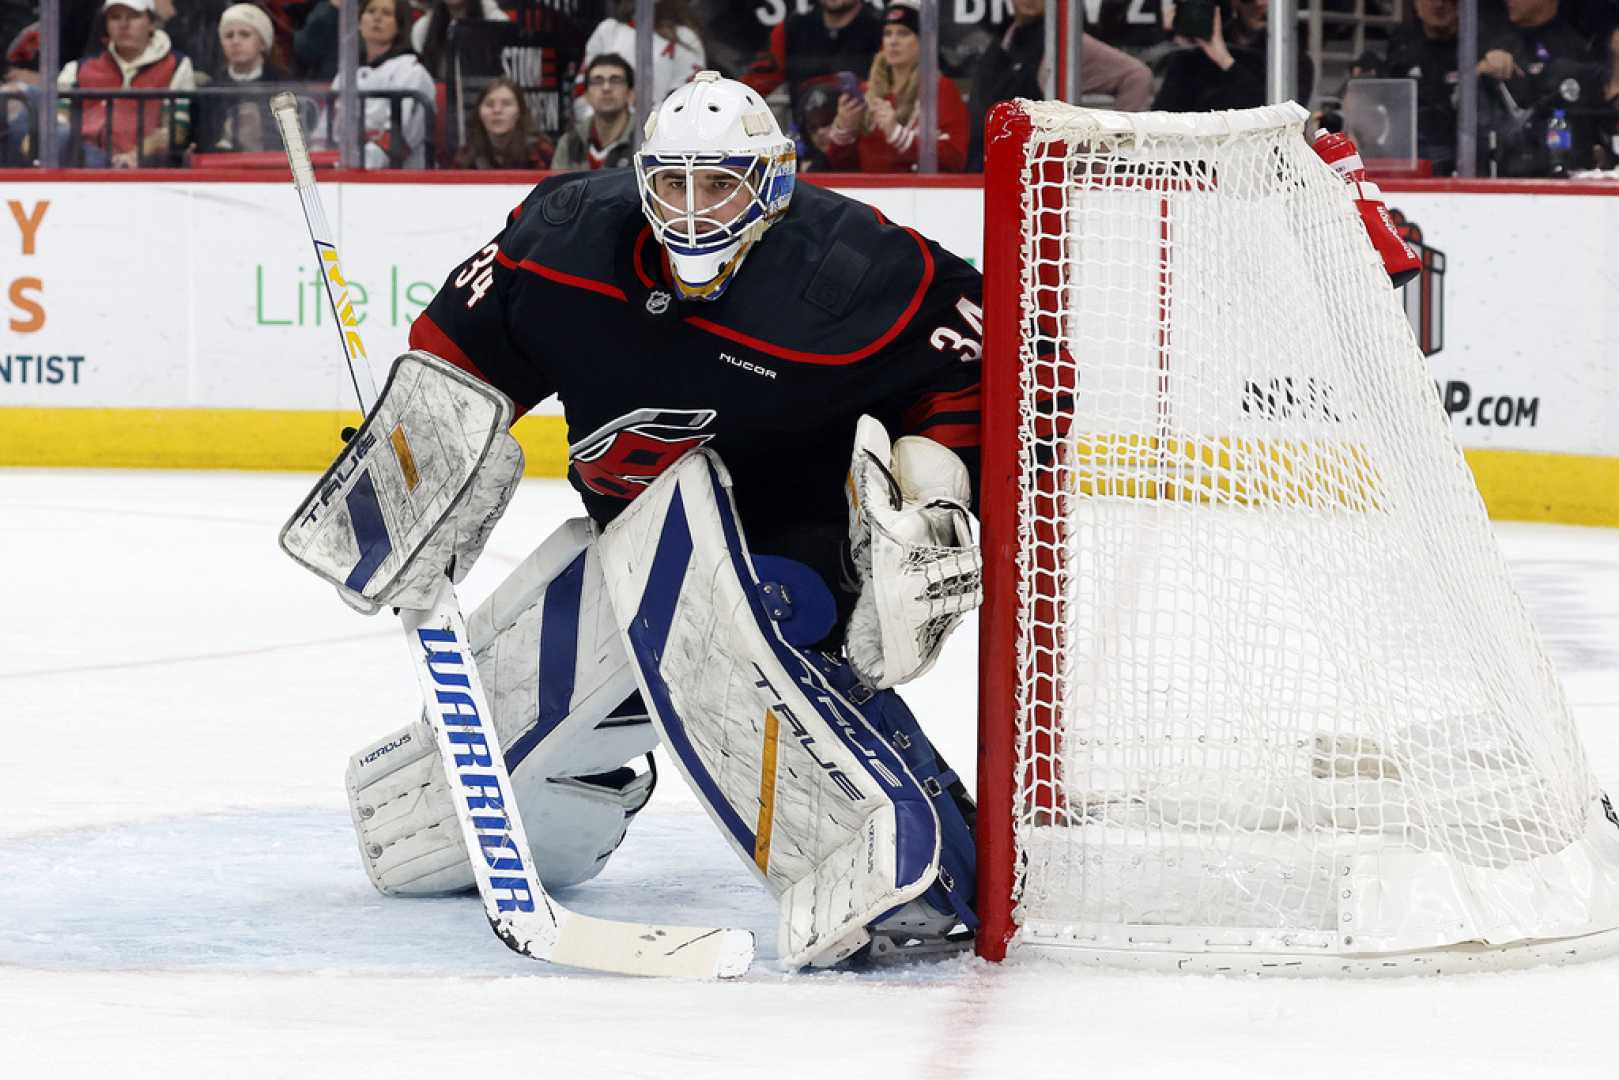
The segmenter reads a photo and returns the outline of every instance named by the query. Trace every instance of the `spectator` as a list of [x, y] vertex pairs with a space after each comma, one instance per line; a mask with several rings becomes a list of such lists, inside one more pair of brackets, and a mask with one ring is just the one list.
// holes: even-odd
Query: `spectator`
[[[392, 166], [421, 169], [426, 165], [425, 146], [429, 113], [418, 100], [408, 97], [402, 100], [399, 132], [394, 131], [391, 121], [393, 105], [388, 97], [364, 97], [368, 91], [415, 91], [431, 103], [434, 99], [434, 82], [415, 54], [408, 49], [408, 33], [398, 14], [402, 0], [365, 0], [360, 15], [361, 65], [357, 73], [364, 127], [363, 168], [375, 170]], [[338, 79], [333, 78], [333, 90], [338, 89]]]
[[264, 96], [205, 98], [199, 120], [199, 150], [219, 152], [276, 150], [280, 146], [269, 107], [270, 85], [288, 81], [291, 76], [271, 59], [275, 33], [268, 13], [251, 3], [237, 3], [222, 12], [218, 32], [224, 58], [211, 83], [225, 87], [266, 84]]
[[303, 77], [316, 80], [329, 80], [336, 74], [338, 65], [338, 42], [339, 16], [342, 0], [316, 0], [309, 10], [301, 27], [295, 32], [293, 53], [297, 71]]
[[[26, 29], [33, 28], [37, 36], [38, 12], [38, 3], [33, 0], [0, 0], [0, 48], [18, 43], [20, 36]], [[0, 71], [7, 65], [0, 57]]]
[[[1196, 46], [1171, 53], [1166, 59], [1164, 77], [1152, 106], [1153, 110], [1190, 112], [1256, 107], [1266, 103], [1266, 43], [1269, 0], [1230, 0], [1232, 16], [1228, 21], [1219, 3], [1213, 10], [1213, 29], [1209, 39], [1189, 39], [1175, 35], [1177, 44]], [[1306, 103], [1311, 95], [1314, 73], [1306, 49], [1298, 49], [1297, 100]], [[1162, 8], [1165, 27], [1173, 26], [1174, 5], [1166, 0]]]
[[[655, 0], [654, 12], [653, 72], [651, 89], [653, 103], [659, 103], [674, 89], [706, 66], [704, 46], [698, 26], [685, 0]], [[584, 55], [588, 60], [609, 53], [615, 54], [633, 66], [636, 54], [636, 33], [633, 21], [635, 0], [619, 0], [616, 18], [608, 17], [596, 26], [586, 43]], [[576, 115], [588, 116], [588, 98], [585, 108], [575, 107]], [[582, 77], [575, 93], [583, 92]]]
[[41, 45], [38, 20], [18, 25], [14, 19], [0, 20], [0, 45], [6, 50], [0, 56], [0, 92], [23, 95], [32, 108], [13, 98], [0, 98], [0, 166], [31, 164], [34, 150], [33, 139], [37, 133], [37, 113], [40, 107], [40, 90], [39, 57]]
[[1457, 64], [1458, 0], [1414, 0], [1415, 19], [1401, 26], [1391, 38], [1386, 57], [1376, 65], [1376, 74], [1388, 78], [1412, 78], [1416, 83], [1418, 156], [1432, 162], [1434, 175], [1449, 175], [1455, 171], [1457, 118], [1456, 105], [1458, 86]]
[[518, 86], [509, 78], [502, 76], [492, 81], [480, 95], [467, 143], [456, 154], [455, 167], [463, 169], [503, 169], [542, 170], [550, 167], [553, 148], [550, 140], [538, 133], [531, 113]]
[[[59, 89], [155, 89], [194, 90], [195, 78], [190, 59], [174, 50], [166, 33], [155, 25], [153, 0], [104, 0], [106, 48], [62, 67], [58, 80]], [[168, 164], [174, 151], [189, 142], [190, 104], [188, 97], [168, 101], [92, 100], [83, 101], [80, 134], [84, 147], [84, 164], [93, 167], [129, 168], [144, 164]], [[64, 101], [63, 114], [70, 115], [70, 106]]]
[[632, 161], [633, 101], [634, 72], [627, 60], [618, 54], [608, 53], [592, 58], [585, 70], [585, 100], [592, 111], [561, 137], [552, 165], [555, 170], [564, 171], [623, 167]]
[[862, 75], [868, 72], [883, 43], [884, 19], [863, 0], [819, 0], [815, 10], [790, 15], [772, 30], [767, 48], [738, 79], [764, 97], [786, 81], [791, 113], [801, 135], [808, 137], [805, 113], [818, 105], [807, 100], [814, 88], [820, 86], [833, 101], [856, 91]]
[[[1601, 69], [1590, 63], [1588, 44], [1584, 36], [1558, 14], [1558, 0], [1506, 0], [1509, 23], [1489, 43], [1476, 68], [1481, 80], [1481, 95], [1496, 114], [1497, 172], [1507, 176], [1545, 176], [1549, 169], [1544, 125], [1554, 109], [1567, 109], [1587, 94], [1594, 99], [1603, 81]], [[1590, 119], [1577, 114], [1568, 117], [1573, 129], [1574, 167], [1590, 167], [1590, 148], [1595, 139]], [[1565, 95], [1564, 84], [1572, 81], [1576, 93], [1571, 97]]]
[[802, 84], [800, 97], [792, 119], [792, 127], [796, 145], [799, 172], [824, 171], [832, 167], [826, 153], [830, 147], [832, 126], [836, 119], [839, 103], [845, 95], [856, 97], [861, 96], [861, 82], [857, 77], [843, 72], [835, 82], [813, 77]]
[[1552, 90], [1544, 81], [1548, 66], [1557, 61], [1579, 63], [1588, 59], [1588, 39], [1559, 15], [1558, 0], [1507, 0], [1508, 24], [1484, 44], [1486, 50], [1477, 67], [1478, 74], [1503, 84], [1519, 105], [1531, 104]]
[[[1558, 14], [1591, 43], [1593, 53], [1602, 54], [1612, 31], [1619, 28], [1619, 0], [1562, 0]], [[1597, 54], [1596, 59], [1600, 62], [1603, 58]]]
[[436, 81], [447, 82], [452, 76], [448, 46], [449, 30], [454, 23], [465, 21], [506, 20], [506, 15], [495, 0], [435, 0], [431, 9], [411, 26], [410, 35], [412, 46], [419, 55], [424, 65]]
[[[972, 136], [968, 167], [975, 172], [982, 168], [982, 134], [985, 116], [993, 104], [1015, 98], [1044, 99], [1044, 76], [1045, 0], [1012, 0], [1013, 18], [998, 41], [990, 45], [980, 57], [973, 75], [969, 109]], [[1145, 63], [1085, 32], [1081, 47], [1081, 94], [1110, 94], [1116, 110], [1133, 112], [1147, 109], [1153, 100], [1153, 76]]]
[[[827, 155], [832, 168], [870, 172], [915, 171], [919, 145], [920, 17], [918, 0], [893, 0], [885, 10], [882, 49], [873, 60], [864, 99], [851, 95], [842, 96], [829, 135]], [[941, 74], [938, 85], [938, 166], [941, 172], [960, 172], [965, 166], [968, 146], [967, 109], [954, 83]]]
[[295, 30], [301, 26], [309, 11], [317, 4], [324, 4], [324, 0], [253, 0], [270, 16], [273, 32], [272, 49], [266, 60], [285, 70], [292, 71], [295, 64], [293, 48]]
[[[59, 63], [64, 64], [72, 60], [77, 60], [102, 49], [104, 33], [101, 12], [104, 0], [59, 0]], [[39, 3], [28, 3], [28, 7], [35, 18], [39, 14]]]
[[218, 33], [221, 15], [233, 0], [154, 0], [154, 12], [162, 29], [169, 37], [173, 49], [190, 58], [200, 81], [205, 83], [209, 76], [223, 66], [224, 60]]
[[1595, 160], [1604, 168], [1613, 169], [1619, 166], [1619, 27], [1608, 35], [1606, 49], [1606, 76], [1602, 84], [1601, 94], [1603, 113], [1597, 120], [1597, 152]]

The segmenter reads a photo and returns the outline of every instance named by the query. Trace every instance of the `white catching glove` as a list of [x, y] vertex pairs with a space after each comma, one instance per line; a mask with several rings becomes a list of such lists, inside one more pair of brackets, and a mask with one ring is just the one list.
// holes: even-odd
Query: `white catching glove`
[[861, 591], [846, 633], [846, 655], [865, 684], [881, 690], [918, 678], [935, 662], [945, 639], [963, 616], [980, 604], [982, 569], [976, 522], [968, 510], [971, 483], [965, 465], [953, 451], [927, 438], [906, 435], [891, 445], [884, 425], [867, 415], [859, 420], [846, 492], [849, 500], [851, 554], [861, 582]]

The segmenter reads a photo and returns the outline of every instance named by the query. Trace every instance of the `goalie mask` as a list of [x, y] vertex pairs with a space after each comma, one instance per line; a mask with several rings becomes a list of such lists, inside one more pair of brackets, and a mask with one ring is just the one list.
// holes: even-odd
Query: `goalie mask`
[[648, 119], [643, 146], [634, 159], [643, 211], [659, 243], [666, 249], [678, 293], [687, 300], [713, 300], [721, 295], [735, 276], [748, 251], [787, 210], [794, 186], [796, 152], [760, 96], [748, 87], [707, 70], [673, 92]]

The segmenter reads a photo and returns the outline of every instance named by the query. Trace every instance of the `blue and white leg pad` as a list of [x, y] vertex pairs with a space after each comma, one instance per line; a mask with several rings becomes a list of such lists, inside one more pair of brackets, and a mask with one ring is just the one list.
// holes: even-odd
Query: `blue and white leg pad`
[[734, 848], [780, 902], [779, 955], [788, 967], [838, 960], [866, 943], [868, 923], [928, 891], [938, 875], [941, 830], [931, 800], [898, 755], [810, 658], [785, 640], [747, 550], [730, 492], [729, 476], [713, 454], [697, 450], [670, 468], [605, 530], [598, 542], [607, 589], [648, 709], [679, 768]]
[[814, 659], [830, 684], [859, 710], [873, 729], [897, 752], [912, 775], [930, 797], [941, 828], [940, 869], [935, 883], [905, 910], [884, 914], [872, 929], [904, 938], [908, 931], [921, 931], [919, 936], [946, 931], [958, 924], [973, 930], [979, 925], [974, 909], [976, 890], [976, 846], [972, 825], [966, 814], [974, 811], [956, 773], [941, 760], [912, 712], [894, 689], [874, 691], [862, 683], [851, 663], [819, 655]]
[[[538, 872], [547, 887], [559, 888], [595, 877], [622, 840], [632, 817], [649, 799], [656, 775], [624, 766], [654, 748], [658, 738], [641, 700], [607, 599], [590, 523], [580, 519], [565, 523], [532, 554], [468, 618], [469, 637], [485, 685]], [[380, 892], [404, 896], [441, 895], [471, 887], [473, 879], [435, 743], [426, 723], [419, 721], [372, 743], [351, 757], [346, 781], [365, 869]]]

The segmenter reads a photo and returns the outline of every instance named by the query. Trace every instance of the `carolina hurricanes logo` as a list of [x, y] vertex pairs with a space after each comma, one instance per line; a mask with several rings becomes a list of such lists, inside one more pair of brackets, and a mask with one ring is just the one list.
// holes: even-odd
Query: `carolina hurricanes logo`
[[630, 501], [681, 456], [708, 443], [715, 434], [701, 432], [715, 420], [716, 411], [642, 408], [612, 420], [569, 448], [571, 469], [584, 486], [595, 493]]

